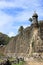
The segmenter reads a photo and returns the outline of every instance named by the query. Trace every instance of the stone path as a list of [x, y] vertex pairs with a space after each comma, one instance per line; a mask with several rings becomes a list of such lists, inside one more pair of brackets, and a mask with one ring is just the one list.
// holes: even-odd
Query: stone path
[[24, 65], [43, 65], [43, 62], [32, 61], [28, 62], [30, 61], [26, 61]]

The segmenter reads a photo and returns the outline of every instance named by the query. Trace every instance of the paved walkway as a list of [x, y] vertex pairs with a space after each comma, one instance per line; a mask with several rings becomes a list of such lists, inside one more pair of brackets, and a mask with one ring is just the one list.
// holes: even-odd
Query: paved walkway
[[26, 61], [24, 65], [43, 65], [43, 62], [31, 61]]

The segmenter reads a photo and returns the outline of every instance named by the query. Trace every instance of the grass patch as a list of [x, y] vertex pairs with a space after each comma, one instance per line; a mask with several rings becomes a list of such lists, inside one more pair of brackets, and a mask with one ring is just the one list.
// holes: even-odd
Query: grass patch
[[2, 58], [1, 60], [0, 58], [0, 62], [3, 62]]
[[13, 62], [12, 65], [24, 65], [24, 62], [23, 61], [19, 61], [21, 62], [14, 64]]
[[11, 58], [13, 57], [9, 58], [10, 61], [14, 61], [15, 59], [16, 58]]
[[2, 53], [0, 53], [0, 57], [3, 56], [5, 55]]

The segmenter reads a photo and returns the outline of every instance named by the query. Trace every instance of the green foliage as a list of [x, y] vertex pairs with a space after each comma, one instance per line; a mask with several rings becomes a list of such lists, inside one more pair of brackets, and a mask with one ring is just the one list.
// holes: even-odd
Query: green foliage
[[34, 47], [34, 40], [32, 43], [32, 47]]
[[29, 21], [32, 22], [32, 18], [29, 18]]
[[23, 26], [20, 26], [19, 30], [18, 31], [22, 36], [23, 34], [23, 30], [24, 30]]
[[10, 38], [9, 39], [8, 35], [1, 33], [0, 34], [0, 45], [5, 45], [9, 42]]
[[13, 63], [12, 65], [24, 65], [25, 62], [22, 61], [16, 64]]

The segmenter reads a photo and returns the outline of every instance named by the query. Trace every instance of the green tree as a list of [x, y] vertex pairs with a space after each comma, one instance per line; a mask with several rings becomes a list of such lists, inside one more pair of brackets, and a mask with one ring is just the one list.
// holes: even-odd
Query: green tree
[[32, 22], [32, 18], [29, 18], [29, 21]]
[[1, 33], [0, 34], [0, 46], [1, 44], [4, 45], [8, 44], [8, 43], [10, 39], [8, 35]]
[[23, 35], [23, 30], [24, 30], [23, 26], [20, 26], [19, 30], [18, 31], [21, 36]]

